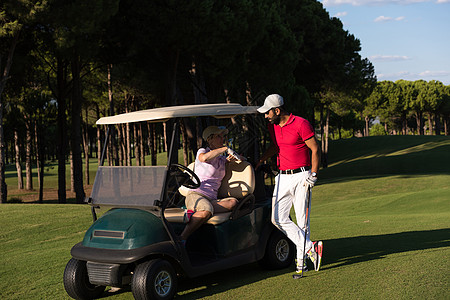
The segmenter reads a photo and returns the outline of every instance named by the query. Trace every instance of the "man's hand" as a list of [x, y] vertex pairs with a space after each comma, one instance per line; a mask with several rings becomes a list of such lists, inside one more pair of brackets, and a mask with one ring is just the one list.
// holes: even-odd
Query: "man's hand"
[[314, 187], [315, 183], [316, 183], [318, 178], [317, 179], [317, 175], [315, 176], [314, 177], [312, 173], [310, 173], [306, 179], [306, 184], [310, 186], [311, 188]]

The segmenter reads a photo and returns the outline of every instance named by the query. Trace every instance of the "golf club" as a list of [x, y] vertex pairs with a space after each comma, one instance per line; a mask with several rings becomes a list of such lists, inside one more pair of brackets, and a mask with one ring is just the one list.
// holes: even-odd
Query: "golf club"
[[[303, 250], [302, 254], [303, 256], [302, 265], [302, 269], [304, 265], [306, 243], [306, 240], [308, 232], [308, 222], [309, 206], [311, 198], [311, 187], [312, 186], [308, 185], [308, 194], [306, 203], [305, 214], [305, 221], [304, 240]], [[294, 279], [298, 279], [303, 277], [303, 270], [301, 274], [294, 274], [293, 277]]]

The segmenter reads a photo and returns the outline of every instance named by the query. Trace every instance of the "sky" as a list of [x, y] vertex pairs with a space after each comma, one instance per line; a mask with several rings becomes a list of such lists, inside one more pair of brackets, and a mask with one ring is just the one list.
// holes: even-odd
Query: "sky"
[[345, 30], [360, 40], [362, 49], [360, 53], [363, 58], [368, 58], [374, 66], [378, 81], [388, 80], [393, 81], [402, 79], [413, 81], [421, 79], [426, 81], [435, 80], [439, 81], [446, 85], [450, 85], [450, 0], [319, 0], [332, 17], [340, 18]]

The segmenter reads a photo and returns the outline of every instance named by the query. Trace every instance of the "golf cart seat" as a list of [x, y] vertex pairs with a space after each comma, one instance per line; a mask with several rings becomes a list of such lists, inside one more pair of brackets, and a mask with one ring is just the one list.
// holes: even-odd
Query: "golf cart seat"
[[[226, 164], [226, 172], [218, 192], [218, 198], [220, 199], [230, 197], [234, 197], [240, 201], [231, 212], [220, 213], [216, 213], [206, 222], [209, 224], [218, 225], [230, 219], [236, 219], [251, 212], [254, 206], [255, 198], [253, 194], [255, 187], [255, 174], [252, 165], [244, 160], [239, 162], [231, 162]], [[165, 210], [164, 215], [169, 222], [182, 223], [184, 215], [184, 210], [180, 208], [169, 208]], [[187, 188], [183, 187], [178, 190], [185, 197], [190, 190]], [[193, 162], [187, 167], [195, 171]]]

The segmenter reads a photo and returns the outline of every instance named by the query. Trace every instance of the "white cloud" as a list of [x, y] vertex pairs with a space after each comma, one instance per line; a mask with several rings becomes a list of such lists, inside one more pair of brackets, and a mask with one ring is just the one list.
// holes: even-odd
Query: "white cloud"
[[450, 3], [450, 0], [437, 0], [436, 3], [441, 4], [446, 3]]
[[323, 0], [322, 2], [325, 7], [344, 5], [346, 4], [354, 6], [377, 6], [388, 5], [392, 4], [407, 5], [417, 3], [430, 2], [432, 1], [436, 3], [450, 3], [450, 0]]
[[407, 56], [393, 55], [374, 55], [369, 57], [369, 60], [373, 61], [386, 62], [401, 61], [410, 60], [411, 58]]
[[375, 19], [374, 18], [374, 22], [384, 22], [391, 21], [394, 19], [390, 17], [380, 16], [378, 17]]
[[427, 71], [422, 72], [418, 74], [419, 76], [430, 77], [435, 77], [448, 76], [450, 75], [450, 71], [431, 71], [427, 70]]
[[398, 17], [394, 18], [390, 17], [380, 16], [375, 19], [374, 18], [374, 22], [380, 22], [397, 21], [401, 21], [405, 19], [405, 17], [403, 16]]
[[336, 18], [342, 17], [347, 15], [347, 12], [339, 12], [333, 16], [336, 17], [338, 17]]

